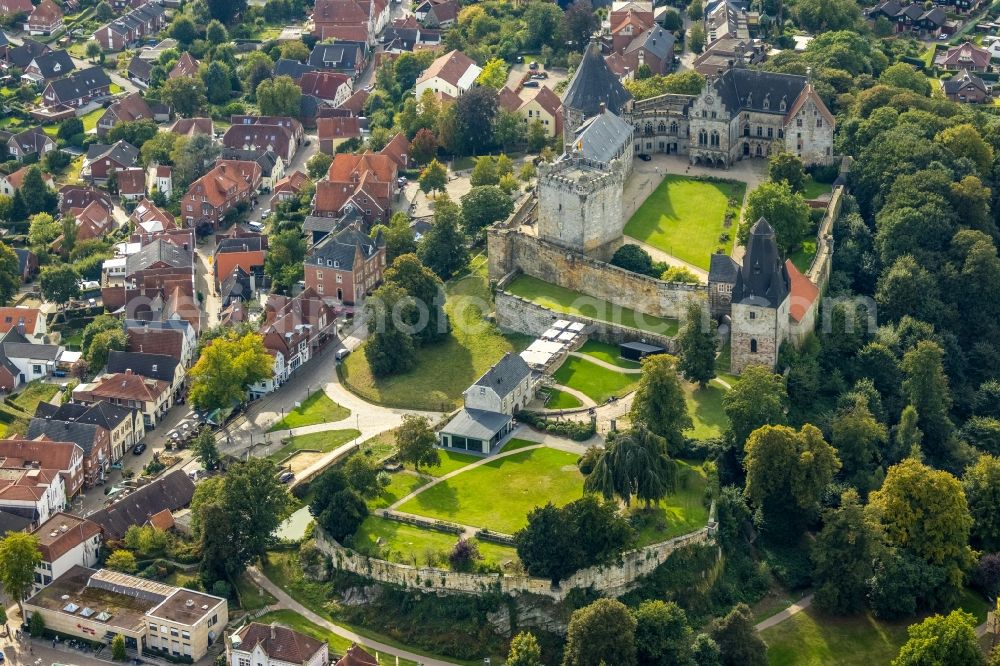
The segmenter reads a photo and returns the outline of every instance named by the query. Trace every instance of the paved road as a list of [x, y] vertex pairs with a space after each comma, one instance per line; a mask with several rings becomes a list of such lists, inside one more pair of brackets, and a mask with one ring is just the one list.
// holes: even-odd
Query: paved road
[[305, 617], [312, 622], [328, 630], [337, 635], [360, 644], [378, 652], [417, 662], [426, 666], [451, 666], [452, 662], [444, 661], [413, 653], [401, 648], [396, 648], [367, 638], [348, 629], [339, 626], [320, 616], [296, 601], [254, 567], [248, 570], [252, 579], [276, 598], [280, 606], [296, 612]]

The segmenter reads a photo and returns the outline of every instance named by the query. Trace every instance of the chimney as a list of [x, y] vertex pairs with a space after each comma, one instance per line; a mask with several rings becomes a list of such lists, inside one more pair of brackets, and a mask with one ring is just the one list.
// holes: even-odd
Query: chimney
[[128, 368], [127, 367], [124, 374], [130, 376], [133, 374], [132, 369]]
[[276, 638], [276, 627], [275, 623], [271, 623], [270, 628], [271, 640], [275, 640]]
[[599, 114], [603, 115], [606, 111], [606, 106], [605, 102], [601, 102], [599, 108]]

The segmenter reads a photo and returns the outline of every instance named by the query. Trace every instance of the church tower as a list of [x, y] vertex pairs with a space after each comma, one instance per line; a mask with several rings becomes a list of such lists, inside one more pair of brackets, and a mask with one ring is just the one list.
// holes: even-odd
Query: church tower
[[626, 110], [632, 99], [631, 95], [623, 86], [618, 77], [611, 72], [605, 61], [599, 43], [591, 40], [563, 98], [563, 130], [565, 151], [569, 152], [577, 130], [585, 120], [602, 112], [602, 108], [619, 116]]
[[775, 368], [781, 344], [789, 338], [789, 301], [791, 283], [788, 271], [780, 256], [773, 228], [762, 217], [751, 229], [743, 262], [737, 275], [732, 295], [731, 371], [739, 375], [748, 365], [757, 364]]

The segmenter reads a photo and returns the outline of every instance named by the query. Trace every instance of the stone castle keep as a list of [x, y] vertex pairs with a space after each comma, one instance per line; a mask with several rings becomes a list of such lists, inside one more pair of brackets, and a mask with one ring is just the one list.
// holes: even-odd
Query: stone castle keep
[[[731, 368], [737, 374], [750, 364], [775, 365], [782, 342], [797, 342], [814, 329], [820, 286], [828, 273], [830, 250], [824, 239], [840, 204], [836, 192], [821, 230], [819, 268], [803, 276], [790, 261], [782, 261], [771, 226], [763, 218], [753, 225], [742, 266], [726, 255], [713, 255], [707, 285], [668, 283], [606, 264], [623, 242], [624, 218], [623, 191], [636, 154], [657, 152], [687, 154], [691, 162], [726, 167], [740, 159], [764, 158], [783, 149], [798, 155], [808, 164], [831, 163], [835, 120], [805, 77], [768, 73], [733, 67], [719, 73], [698, 96], [666, 95], [636, 103], [608, 68], [595, 43], [590, 45], [569, 85], [563, 103], [566, 153], [553, 164], [540, 166], [536, 194], [507, 219], [488, 230], [489, 276], [499, 287], [496, 303], [497, 322], [503, 327], [538, 336], [551, 322], [554, 312], [502, 291], [509, 280], [521, 273], [616, 306], [659, 317], [680, 320], [693, 299], [708, 304], [714, 317], [731, 323]], [[578, 316], [591, 326], [591, 335], [606, 342], [649, 341], [676, 349], [671, 337]]]

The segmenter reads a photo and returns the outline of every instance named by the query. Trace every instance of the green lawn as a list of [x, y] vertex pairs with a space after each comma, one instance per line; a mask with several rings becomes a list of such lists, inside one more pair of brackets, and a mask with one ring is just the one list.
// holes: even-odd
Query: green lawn
[[488, 282], [483, 276], [471, 275], [446, 285], [448, 297], [445, 308], [451, 320], [452, 330], [442, 342], [418, 350], [416, 368], [404, 374], [376, 380], [370, 372], [363, 348], [351, 354], [339, 368], [341, 379], [348, 388], [368, 401], [390, 406], [443, 411], [462, 406], [462, 392], [508, 352], [524, 349], [531, 340], [525, 336], [505, 336], [494, 326], [484, 319], [484, 313], [475, 303], [491, 302]]
[[608, 302], [588, 296], [582, 293], [563, 288], [526, 275], [520, 275], [505, 288], [510, 293], [557, 312], [588, 317], [637, 329], [669, 336], [677, 335], [678, 321], [637, 312], [632, 309], [616, 306]]
[[641, 375], [616, 372], [588, 361], [582, 358], [569, 356], [556, 371], [553, 376], [556, 383], [580, 391], [599, 404], [606, 402], [611, 396], [620, 397], [635, 389]]
[[237, 580], [237, 586], [241, 603], [241, 608], [246, 611], [254, 611], [276, 603], [278, 602], [271, 594], [259, 586], [244, 572]]
[[[907, 627], [918, 619], [913, 619], [896, 622], [886, 622], [875, 619], [868, 613], [850, 618], [827, 617], [812, 607], [761, 633], [769, 648], [769, 663], [773, 666], [867, 666], [890, 663], [907, 639]], [[978, 623], [986, 619], [987, 603], [976, 594], [966, 590], [959, 606], [976, 616]]]
[[339, 405], [327, 396], [322, 389], [312, 394], [296, 408], [284, 416], [284, 418], [274, 424], [268, 431], [285, 430], [310, 425], [340, 421], [350, 416], [350, 410]]
[[[416, 566], [428, 566], [447, 569], [449, 565], [447, 557], [458, 539], [456, 535], [409, 525], [389, 519], [369, 514], [348, 544], [359, 552], [391, 561]], [[479, 541], [478, 546], [484, 565], [500, 566], [507, 562], [517, 561], [516, 551], [513, 547]]]
[[18, 408], [33, 416], [39, 403], [49, 401], [61, 390], [58, 385], [46, 383], [37, 380], [28, 384], [19, 392], [11, 397]]
[[[284, 609], [268, 613], [260, 617], [257, 621], [266, 624], [276, 623], [287, 626], [314, 638], [328, 643], [332, 652], [339, 656], [333, 659], [334, 661], [341, 656], [352, 646], [353, 642], [330, 632], [293, 611]], [[389, 655], [381, 654], [379, 658], [379, 663], [384, 666], [395, 666], [397, 662], [395, 658]], [[400, 659], [398, 663], [415, 666], [416, 662]], [[368, 649], [369, 654], [376, 655], [374, 650]]]
[[[80, 118], [83, 123], [85, 131], [95, 130], [98, 120], [102, 117], [106, 110], [102, 108], [98, 108], [80, 117]], [[115, 87], [113, 83], [111, 87]]]
[[549, 397], [545, 404], [546, 409], [571, 409], [581, 407], [583, 403], [576, 397], [566, 392], [553, 388], [548, 388]]
[[620, 357], [619, 346], [588, 339], [578, 351], [621, 368], [632, 369], [638, 369], [641, 365], [634, 361], [628, 360]]
[[831, 184], [817, 182], [810, 179], [807, 183], [802, 193], [805, 199], [815, 199], [825, 194], [829, 194], [833, 188]]
[[412, 474], [400, 472], [390, 475], [390, 484], [384, 488], [382, 492], [378, 497], [368, 500], [368, 504], [369, 508], [374, 509], [386, 508], [428, 482], [428, 479]]
[[803, 274], [808, 271], [816, 254], [817, 246], [815, 240], [807, 240], [802, 242], [801, 246], [795, 251], [789, 257], [797, 269]]
[[[668, 175], [640, 207], [625, 226], [625, 234], [649, 244], [682, 260], [707, 270], [709, 266], [711, 254], [719, 247], [724, 247], [727, 255], [732, 249], [736, 234], [736, 219], [728, 230], [722, 228], [730, 197], [736, 199], [738, 207], [742, 205], [745, 184], [737, 182], [709, 182], [678, 175]], [[723, 243], [719, 235], [729, 232], [730, 239]]]
[[720, 437], [728, 426], [728, 421], [722, 406], [722, 399], [726, 392], [725, 388], [714, 382], [710, 382], [703, 390], [695, 384], [683, 382], [688, 413], [693, 421], [693, 428], [685, 433], [695, 439], [708, 439]]
[[432, 467], [421, 466], [419, 472], [430, 476], [439, 477], [483, 459], [479, 456], [447, 450], [438, 450], [440, 465]]
[[539, 445], [537, 442], [516, 438], [512, 438], [505, 443], [501, 450], [501, 452], [507, 453], [527, 447]]
[[538, 448], [494, 460], [444, 481], [422, 492], [400, 507], [400, 511], [485, 528], [506, 533], [514, 533], [527, 523], [527, 512], [550, 501], [557, 505], [565, 504], [582, 496], [582, 476], [576, 466], [578, 455], [547, 448]]
[[653, 544], [703, 528], [707, 524], [709, 509], [705, 501], [705, 487], [708, 479], [701, 463], [694, 465], [685, 461], [677, 460], [677, 484], [674, 493], [662, 500], [650, 510], [638, 504], [631, 511], [638, 533], [638, 546]]
[[280, 462], [297, 452], [305, 450], [327, 453], [348, 442], [355, 438], [360, 434], [358, 430], [352, 429], [326, 431], [297, 436], [288, 439], [279, 449], [267, 457], [276, 462]]

